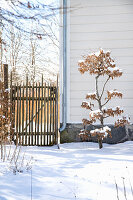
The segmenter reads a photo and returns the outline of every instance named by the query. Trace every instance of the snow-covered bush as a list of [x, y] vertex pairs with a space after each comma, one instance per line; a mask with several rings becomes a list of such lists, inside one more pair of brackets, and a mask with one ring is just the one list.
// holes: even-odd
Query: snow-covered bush
[[[96, 91], [92, 93], [87, 93], [86, 97], [87, 100], [83, 101], [81, 106], [86, 109], [90, 110], [89, 117], [89, 119], [82, 119], [84, 126], [96, 123], [99, 119], [101, 127], [94, 130], [88, 131], [85, 129], [81, 130], [80, 136], [83, 140], [84, 139], [88, 138], [89, 136], [93, 136], [97, 137], [99, 145], [99, 148], [102, 148], [102, 142], [103, 138], [108, 136], [108, 134], [111, 138], [111, 130], [108, 126], [104, 126], [104, 119], [110, 117], [112, 117], [120, 115], [125, 111], [118, 106], [117, 106], [113, 108], [106, 108], [105, 105], [114, 97], [122, 98], [122, 93], [115, 89], [110, 91], [107, 91], [106, 98], [103, 97], [105, 90], [106, 85], [110, 79], [114, 80], [112, 79], [122, 76], [122, 70], [117, 67], [114, 61], [110, 56], [110, 52], [109, 51], [105, 52], [104, 50], [100, 49], [100, 51], [89, 55], [82, 60], [78, 62], [79, 68], [80, 73], [83, 74], [88, 71], [90, 75], [95, 75], [95, 85]], [[130, 122], [129, 118], [123, 116], [115, 122], [115, 127], [124, 126], [125, 124], [129, 124]], [[99, 83], [98, 81], [101, 76], [107, 76], [107, 78], [104, 84], [100, 93], [99, 89]], [[92, 100], [97, 102], [98, 104], [99, 109], [97, 110], [93, 110], [94, 105], [92, 102]], [[86, 101], [91, 99], [91, 102]], [[103, 102], [104, 99], [104, 104]]]
[[7, 128], [8, 130], [8, 126], [7, 123], [8, 125], [8, 120], [6, 116], [5, 115], [5, 103], [6, 105], [5, 98], [5, 94], [3, 84], [0, 80], [0, 143], [3, 138], [5, 134], [5, 132], [8, 132]]
[[10, 106], [8, 102], [8, 90], [5, 90], [4, 88], [4, 84], [1, 80], [0, 82], [0, 145], [1, 159], [3, 159], [4, 152], [3, 151], [3, 145], [7, 144], [8, 143], [9, 143], [11, 135], [10, 131], [11, 131], [10, 123], [11, 119], [10, 121], [10, 116], [9, 112], [10, 110]]

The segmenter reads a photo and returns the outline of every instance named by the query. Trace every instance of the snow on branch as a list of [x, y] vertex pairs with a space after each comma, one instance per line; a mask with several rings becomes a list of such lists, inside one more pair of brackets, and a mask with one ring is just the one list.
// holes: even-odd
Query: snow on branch
[[126, 125], [126, 124], [130, 125], [131, 124], [130, 117], [126, 116], [122, 116], [124, 117], [117, 119], [117, 121], [115, 123], [115, 127], [121, 127], [122, 125], [122, 127]]
[[123, 73], [122, 70], [117, 67], [113, 66], [115, 67], [112, 66], [110, 67], [108, 67], [106, 71], [107, 76], [108, 75], [113, 79], [115, 77], [120, 77], [122, 74]]
[[92, 119], [97, 119], [101, 118], [102, 115], [103, 117], [103, 113], [100, 109], [93, 111], [92, 110], [89, 114], [90, 119], [94, 120]]
[[90, 131], [83, 129], [82, 129], [79, 134], [80, 139], [83, 141], [87, 140], [88, 138], [89, 135], [91, 138]]
[[97, 119], [92, 118], [94, 119], [89, 120], [91, 119], [82, 119], [83, 125], [89, 125], [97, 121], [95, 120]]
[[122, 114], [124, 112], [122, 108], [119, 107], [121, 106], [118, 106], [113, 108], [108, 108], [108, 110], [105, 106], [102, 110], [105, 117], [106, 115], [110, 116], [113, 116], [113, 118], [116, 114], [117, 116]]
[[103, 138], [108, 136], [108, 134], [111, 138], [111, 129], [107, 126], [104, 127], [99, 129], [91, 130], [90, 132], [91, 136], [95, 136], [93, 137], [97, 136], [102, 138], [103, 140]]
[[96, 92], [92, 92], [94, 93], [89, 93], [86, 95], [86, 99], [89, 99], [96, 100]]
[[109, 51], [105, 52], [103, 49], [99, 49], [101, 50], [95, 53], [89, 54], [84, 60], [80, 60], [78, 63], [80, 73], [83, 74], [86, 72], [88, 72], [92, 75], [107, 75], [111, 77], [113, 79], [115, 77], [120, 77], [122, 74], [122, 70], [117, 67], [114, 61], [110, 56], [110, 52]]
[[117, 97], [122, 98], [122, 93], [118, 91], [115, 89], [113, 90], [107, 91], [107, 95], [108, 95], [107, 99], [111, 99], [113, 97]]
[[91, 110], [92, 110], [92, 105], [94, 108], [94, 104], [90, 103], [92, 102], [83, 101], [81, 107], [84, 108]]

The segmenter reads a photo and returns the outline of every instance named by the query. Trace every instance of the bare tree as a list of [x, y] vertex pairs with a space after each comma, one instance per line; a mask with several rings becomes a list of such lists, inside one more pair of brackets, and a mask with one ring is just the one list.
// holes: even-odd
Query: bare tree
[[[35, 60], [39, 54], [35, 56], [35, 50], [34, 52], [35, 48], [34, 42], [36, 36], [36, 39], [44, 41], [48, 41], [50, 45], [45, 46], [46, 42], [44, 44], [44, 49], [48, 47], [48, 46], [52, 46], [54, 53], [58, 54], [59, 49], [58, 32], [59, 23], [59, 19], [58, 15], [60, 8], [57, 2], [59, 2], [56, 0], [46, 1], [34, 1], [34, 3], [30, 1], [26, 2], [22, 0], [2, 0], [2, 4], [0, 6], [0, 15], [1, 27], [7, 32], [7, 36], [9, 39], [9, 34], [11, 34], [11, 31], [9, 31], [9, 24], [11, 24], [13, 32], [12, 33], [12, 41], [13, 37], [17, 37], [16, 38], [21, 40], [24, 34], [28, 39], [30, 37], [29, 41], [27, 38], [27, 43], [29, 42], [30, 44], [29, 46], [31, 47], [32, 51], [31, 55], [33, 55], [31, 59], [32, 59], [32, 68], [34, 64], [34, 69], [35, 69]], [[11, 57], [13, 58], [12, 61], [12, 66], [17, 65], [16, 61], [18, 60], [19, 53], [20, 54], [18, 50], [20, 46], [21, 41], [15, 41], [17, 42], [12, 42], [12, 53]], [[52, 57], [49, 59], [40, 59], [40, 62], [43, 62], [43, 66], [46, 60], [46, 64], [51, 61], [52, 64], [55, 61], [51, 59]], [[18, 29], [20, 33], [21, 31], [21, 37], [15, 36], [17, 33], [16, 29], [17, 31]], [[31, 32], [31, 24], [33, 24], [32, 26], [34, 27]], [[31, 34], [32, 32], [32, 37], [34, 34], [33, 41], [31, 38]], [[38, 27], [36, 30], [36, 23]], [[14, 53], [14, 47], [16, 48]], [[49, 54], [51, 53], [49, 48]], [[34, 74], [33, 78], [36, 75]], [[3, 41], [2, 37], [1, 40]], [[19, 46], [16, 45], [19, 44]]]
[[10, 37], [10, 64], [12, 68], [12, 69], [16, 69], [17, 64], [19, 60], [19, 53], [21, 49], [22, 44], [21, 37], [22, 39], [22, 35], [20, 31], [17, 31], [15, 34], [13, 26], [11, 24]]
[[[5, 24], [13, 24], [13, 26], [22, 31], [30, 34], [30, 30], [29, 25], [31, 22], [31, 20], [37, 21], [41, 26], [45, 27], [47, 26], [46, 22], [50, 20], [51, 18], [57, 14], [60, 8], [56, 0], [48, 1], [46, 0], [42, 2], [37, 0], [33, 2], [33, 1], [13, 0], [2, 0], [2, 2], [0, 6], [0, 14], [1, 26], [2, 24], [4, 28], [5, 26]], [[38, 38], [40, 35], [44, 35], [43, 36], [47, 35], [47, 34], [43, 32], [37, 33], [39, 32], [34, 32], [35, 36], [36, 34]], [[28, 26], [23, 26], [25, 25], [25, 21], [27, 21]]]
[[18, 30], [14, 30], [14, 27], [11, 25], [9, 25], [9, 31], [8, 38], [5, 32], [2, 34], [5, 36], [3, 40], [4, 45], [3, 46], [3, 61], [9, 64], [10, 70], [12, 72], [13, 78], [13, 82], [17, 82], [19, 79], [18, 69], [17, 68], [22, 58], [22, 33]]

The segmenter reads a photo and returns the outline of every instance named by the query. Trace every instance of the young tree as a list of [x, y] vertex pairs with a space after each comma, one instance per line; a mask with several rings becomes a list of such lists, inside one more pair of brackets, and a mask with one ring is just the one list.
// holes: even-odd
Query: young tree
[[18, 65], [21, 61], [22, 57], [22, 50], [21, 52], [22, 44], [22, 35], [21, 31], [17, 30], [11, 25], [9, 25], [9, 32], [7, 36], [4, 31], [3, 36], [4, 36], [3, 43], [4, 41], [3, 50], [3, 62], [8, 63], [9, 65], [9, 71], [13, 72], [12, 73], [13, 79], [13, 83], [18, 82], [20, 79], [20, 77], [18, 73]]
[[[95, 75], [95, 85], [96, 91], [93, 93], [89, 93], [86, 95], [86, 99], [97, 101], [99, 109], [97, 110], [93, 110], [94, 105], [92, 102], [84, 101], [83, 101], [81, 106], [86, 109], [90, 110], [89, 117], [89, 119], [82, 119], [84, 126], [88, 125], [92, 125], [98, 121], [96, 120], [100, 121], [100, 128], [96, 128], [95, 130], [88, 131], [84, 129], [82, 130], [81, 131], [80, 136], [83, 140], [84, 139], [88, 138], [89, 136], [93, 136], [97, 137], [99, 145], [99, 149], [103, 147], [102, 142], [103, 138], [109, 136], [111, 137], [111, 130], [108, 126], [104, 126], [104, 119], [109, 118], [107, 117], [112, 117], [120, 115], [125, 111], [119, 107], [121, 106], [117, 106], [113, 108], [106, 108], [105, 105], [114, 97], [122, 98], [122, 93], [115, 89], [107, 92], [105, 100], [103, 96], [104, 94], [106, 85], [110, 79], [114, 80], [112, 79], [122, 76], [122, 72], [116, 65], [114, 61], [110, 56], [110, 52], [109, 51], [105, 52], [101, 48], [100, 51], [95, 53], [93, 53], [84, 58], [84, 60], [79, 61], [79, 70], [81, 74], [83, 74], [88, 71], [90, 75]], [[118, 119], [115, 123], [115, 127], [124, 126], [125, 124], [129, 124], [130, 122], [129, 118], [123, 116], [122, 118]], [[99, 85], [98, 81], [101, 76], [107, 76], [107, 78], [104, 84], [100, 93], [99, 89]]]

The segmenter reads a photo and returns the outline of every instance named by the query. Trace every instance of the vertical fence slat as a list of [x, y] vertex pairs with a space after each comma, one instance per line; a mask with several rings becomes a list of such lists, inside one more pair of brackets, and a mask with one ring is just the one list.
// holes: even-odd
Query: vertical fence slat
[[58, 107], [58, 88], [59, 90], [58, 85], [58, 74], [57, 76], [57, 98], [56, 96], [57, 100], [57, 112], [56, 110], [57, 114], [56, 112], [57, 120], [56, 119], [57, 124], [57, 131], [56, 129], [57, 133], [57, 144], [60, 144], [60, 134], [59, 136], [60, 132], [59, 134], [58, 123], [58, 119], [59, 115], [58, 110], [59, 112]]
[[12, 118], [13, 120], [12, 116], [13, 112], [12, 109], [13, 111], [12, 107], [13, 103], [12, 105], [12, 72], [10, 75], [10, 142], [12, 137], [11, 134], [12, 136]]
[[50, 113], [49, 111], [50, 119], [50, 128], [49, 139], [49, 143], [51, 146], [51, 134], [52, 136], [51, 129], [52, 121], [51, 116], [52, 118], [52, 112], [51, 114], [52, 110], [52, 97], [51, 99], [52, 93], [52, 88], [51, 90], [52, 87], [50, 83]]
[[47, 90], [47, 145], [49, 145], [49, 85], [48, 83]]
[[30, 134], [31, 128], [30, 115], [30, 107], [31, 109], [30, 104], [31, 99], [30, 101], [31, 93], [31, 88], [29, 84], [29, 127], [28, 140], [28, 145], [30, 145], [31, 135]]
[[42, 79], [41, 92], [41, 131], [40, 144], [42, 147], [42, 121], [43, 107], [43, 77], [42, 75]]
[[37, 82], [36, 85], [36, 103], [35, 116], [36, 114], [35, 121], [35, 145], [37, 145], [36, 141], [37, 133], [37, 128], [36, 130], [37, 126]]
[[21, 85], [20, 83], [19, 92], [19, 144], [21, 144]]
[[23, 86], [22, 89], [23, 87], [22, 94], [22, 145], [24, 145], [24, 118], [25, 114], [24, 109], [24, 84], [23, 82]]
[[57, 136], [56, 132], [57, 128], [57, 124], [56, 119], [57, 121], [57, 116], [56, 111], [57, 113], [56, 109], [57, 109], [56, 103], [57, 105], [57, 86], [55, 89], [55, 144], [57, 140]]
[[46, 84], [45, 82], [44, 91], [44, 140], [43, 144], [46, 145]]
[[34, 122], [33, 124], [34, 120], [33, 118], [34, 108], [34, 84], [33, 82], [32, 89], [32, 117], [31, 115], [32, 120], [31, 125], [31, 132], [32, 136], [31, 139], [31, 145], [33, 145], [33, 126]]
[[55, 122], [55, 108], [54, 110], [55, 102], [55, 89], [53, 85], [53, 144], [55, 140], [55, 132], [54, 128]]
[[13, 109], [14, 116], [13, 123], [14, 133], [13, 138], [16, 139], [15, 132], [16, 134], [16, 94], [17, 90], [16, 87], [16, 83], [14, 86], [14, 93], [13, 91], [14, 95], [13, 94], [14, 98]]
[[17, 94], [16, 92], [17, 98], [17, 110], [16, 123], [16, 144], [18, 144], [18, 124], [19, 120], [18, 122], [19, 118], [19, 112], [18, 114], [19, 103], [19, 93], [18, 82], [17, 85]]
[[25, 145], [27, 145], [27, 135], [28, 135], [27, 131], [28, 117], [28, 75], [26, 78], [26, 125], [25, 138]]
[[40, 143], [40, 131], [39, 133], [40, 127], [39, 129], [40, 125], [40, 83], [39, 81], [38, 94], [38, 120], [37, 133], [37, 144], [39, 147]]

